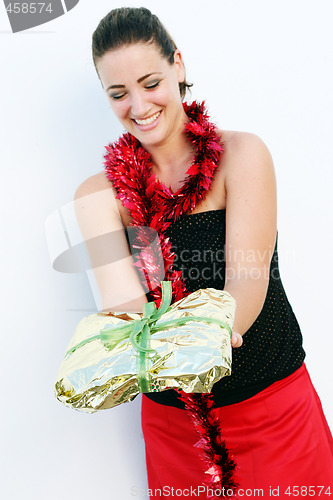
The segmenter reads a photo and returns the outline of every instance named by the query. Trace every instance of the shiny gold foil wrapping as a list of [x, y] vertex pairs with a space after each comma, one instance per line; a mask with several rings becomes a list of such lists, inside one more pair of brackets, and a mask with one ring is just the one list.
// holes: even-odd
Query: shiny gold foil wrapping
[[[174, 388], [179, 388], [188, 393], [210, 393], [214, 383], [223, 377], [231, 374], [231, 348], [229, 331], [217, 324], [198, 321], [191, 321], [183, 325], [156, 332], [151, 335], [150, 344], [155, 351], [149, 355], [149, 367], [147, 375], [149, 379], [151, 392]], [[140, 392], [137, 377], [137, 353], [129, 339], [122, 340], [112, 349], [106, 348], [99, 338], [80, 347], [66, 356], [60, 367], [55, 384], [55, 394], [58, 400], [73, 408], [90, 413], [102, 409], [107, 409], [132, 400]], [[166, 313], [156, 322], [156, 326], [165, 321], [191, 316], [214, 318], [224, 321], [232, 329], [236, 305], [232, 296], [227, 292], [210, 288], [199, 290], [174, 303]], [[66, 352], [84, 340], [95, 335], [107, 325], [121, 325], [125, 322], [141, 319], [142, 314], [122, 313], [97, 313], [83, 318], [78, 325]]]

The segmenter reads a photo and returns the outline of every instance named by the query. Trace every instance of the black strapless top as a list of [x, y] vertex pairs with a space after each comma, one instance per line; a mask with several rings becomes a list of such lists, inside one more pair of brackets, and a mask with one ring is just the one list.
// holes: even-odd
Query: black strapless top
[[[255, 321], [243, 336], [243, 346], [233, 349], [232, 374], [222, 379], [213, 386], [214, 401], [217, 406], [224, 406], [236, 403], [251, 397], [275, 382], [284, 378], [296, 371], [303, 363], [305, 355], [302, 345], [302, 337], [299, 325], [286, 295], [280, 276], [278, 264], [277, 237], [270, 267], [270, 274], [267, 294], [261, 311]], [[175, 255], [174, 268], [182, 271], [182, 275], [188, 290], [192, 292], [202, 288], [211, 287], [222, 290], [225, 282], [225, 261], [224, 257], [225, 241], [225, 223], [226, 209], [221, 209], [186, 216], [170, 225], [167, 231]], [[150, 393], [144, 395], [159, 403], [184, 408], [183, 403], [178, 399], [176, 390], [169, 390], [158, 393]]]

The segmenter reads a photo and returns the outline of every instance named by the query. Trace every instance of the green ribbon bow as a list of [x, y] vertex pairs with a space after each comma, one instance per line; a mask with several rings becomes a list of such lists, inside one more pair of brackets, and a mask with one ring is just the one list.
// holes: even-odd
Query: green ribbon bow
[[228, 330], [231, 338], [232, 334], [232, 329], [228, 324], [216, 318], [203, 317], [199, 316], [185, 317], [162, 322], [156, 325], [161, 316], [169, 310], [172, 298], [172, 285], [170, 281], [161, 281], [162, 293], [162, 298], [158, 310], [154, 302], [144, 303], [142, 319], [138, 320], [129, 321], [120, 326], [114, 325], [106, 325], [98, 334], [88, 338], [67, 351], [66, 356], [89, 342], [99, 339], [103, 344], [105, 348], [111, 350], [119, 344], [122, 340], [129, 339], [133, 346], [137, 352], [137, 375], [139, 392], [150, 392], [151, 386], [149, 371], [149, 353], [156, 353], [156, 351], [150, 347], [150, 338], [152, 334], [173, 327], [184, 324], [190, 321], [199, 321], [207, 323], [214, 323]]

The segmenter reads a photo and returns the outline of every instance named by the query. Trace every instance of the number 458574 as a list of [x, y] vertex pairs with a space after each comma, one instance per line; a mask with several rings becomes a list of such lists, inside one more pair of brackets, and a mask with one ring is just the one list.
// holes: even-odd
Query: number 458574
[[322, 495], [330, 496], [332, 495], [331, 488], [329, 485], [328, 487], [322, 486], [290, 486], [285, 490], [284, 494], [292, 497], [297, 496], [316, 496], [318, 497]]
[[28, 13], [32, 14], [36, 13], [40, 13], [43, 11], [51, 13], [52, 11], [52, 6], [50, 2], [49, 4], [43, 3], [20, 3], [14, 2], [16, 3], [10, 3], [6, 8], [7, 12], [12, 13]]

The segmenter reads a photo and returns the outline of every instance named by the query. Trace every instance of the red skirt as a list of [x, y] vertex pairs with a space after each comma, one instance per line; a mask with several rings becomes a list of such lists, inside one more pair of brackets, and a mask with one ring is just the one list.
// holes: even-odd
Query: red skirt
[[[333, 439], [324, 415], [319, 398], [313, 386], [304, 363], [296, 372], [284, 379], [275, 383], [248, 400], [218, 409], [224, 439], [237, 464], [235, 478], [239, 485], [235, 498], [254, 496], [262, 498], [282, 497], [289, 500], [296, 496], [328, 499], [333, 493]], [[150, 499], [171, 498], [193, 498], [208, 499], [212, 494], [205, 485], [207, 467], [200, 457], [200, 451], [193, 445], [199, 440], [189, 416], [185, 410], [159, 404], [143, 396], [142, 401], [142, 426], [145, 442], [149, 493]]]

